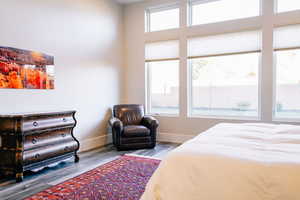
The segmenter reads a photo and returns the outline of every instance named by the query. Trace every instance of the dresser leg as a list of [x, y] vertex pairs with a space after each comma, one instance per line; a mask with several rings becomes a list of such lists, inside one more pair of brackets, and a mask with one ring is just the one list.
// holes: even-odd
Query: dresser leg
[[21, 173], [16, 173], [16, 182], [18, 183], [23, 181], [23, 172], [19, 172]]
[[76, 153], [75, 158], [75, 163], [79, 162], [80, 159], [78, 155]]

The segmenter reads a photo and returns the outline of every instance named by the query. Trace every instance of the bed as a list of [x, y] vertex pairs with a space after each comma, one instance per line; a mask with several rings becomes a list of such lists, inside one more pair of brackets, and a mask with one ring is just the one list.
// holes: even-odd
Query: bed
[[197, 136], [193, 139], [185, 143], [167, 155], [149, 181], [141, 200], [300, 200], [300, 126], [288, 125], [260, 124], [256, 123], [235, 124], [223, 123], [215, 126]]

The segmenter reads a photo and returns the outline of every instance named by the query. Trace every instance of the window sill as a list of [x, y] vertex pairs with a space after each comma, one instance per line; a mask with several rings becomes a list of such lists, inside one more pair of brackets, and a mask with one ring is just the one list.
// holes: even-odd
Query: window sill
[[222, 116], [206, 115], [189, 115], [188, 118], [209, 119], [225, 120], [229, 120], [244, 121], [260, 121], [261, 119], [261, 117], [260, 116], [256, 117], [237, 116]]
[[299, 14], [300, 10], [300, 9], [294, 9], [296, 10], [291, 10], [279, 11], [275, 11], [274, 15], [276, 16], [280, 16], [290, 14]]
[[156, 117], [174, 117], [172, 118], [176, 117], [179, 117], [179, 114], [160, 114], [154, 113], [156, 114], [151, 113], [147, 113], [146, 115], [150, 115]]
[[152, 34], [164, 32], [166, 32], [170, 31], [168, 32], [173, 31], [179, 31], [180, 29], [180, 27], [177, 27], [173, 28], [159, 30], [151, 31], [146, 31], [143, 33], [148, 34]]
[[250, 20], [257, 21], [263, 16], [261, 15], [257, 15], [255, 16], [251, 16], [242, 18], [238, 18], [226, 20], [220, 21], [211, 22], [196, 24], [188, 24], [187, 27], [190, 28], [201, 28], [207, 26], [224, 26], [224, 24], [242, 24]]
[[272, 121], [275, 122], [280, 122], [295, 123], [299, 123], [300, 122], [300, 118], [296, 119], [298, 118], [286, 118], [274, 117], [273, 115]]

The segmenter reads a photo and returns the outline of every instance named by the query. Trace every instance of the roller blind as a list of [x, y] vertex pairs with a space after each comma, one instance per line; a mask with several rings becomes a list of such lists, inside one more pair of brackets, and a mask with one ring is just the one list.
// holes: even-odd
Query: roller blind
[[147, 43], [145, 47], [145, 58], [146, 62], [158, 61], [171, 60], [175, 60], [179, 59], [179, 41], [177, 40], [173, 40], [171, 41], [166, 41], [151, 43]]
[[209, 36], [190, 38], [188, 41], [188, 57], [191, 58], [204, 57], [215, 56], [228, 55], [245, 53], [260, 52], [261, 48], [261, 31], [248, 31], [246, 32], [242, 32], [225, 34], [219, 35]]
[[274, 48], [275, 50], [294, 49], [300, 49], [300, 24], [296, 24], [298, 25], [293, 25], [281, 27], [276, 28], [274, 34]]

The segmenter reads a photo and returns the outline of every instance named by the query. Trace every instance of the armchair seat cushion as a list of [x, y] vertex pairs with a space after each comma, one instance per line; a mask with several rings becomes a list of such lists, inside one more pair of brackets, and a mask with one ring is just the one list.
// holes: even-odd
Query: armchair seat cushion
[[123, 136], [126, 137], [143, 137], [150, 136], [150, 130], [144, 126], [134, 125], [127, 125], [129, 126], [125, 126], [123, 132]]

